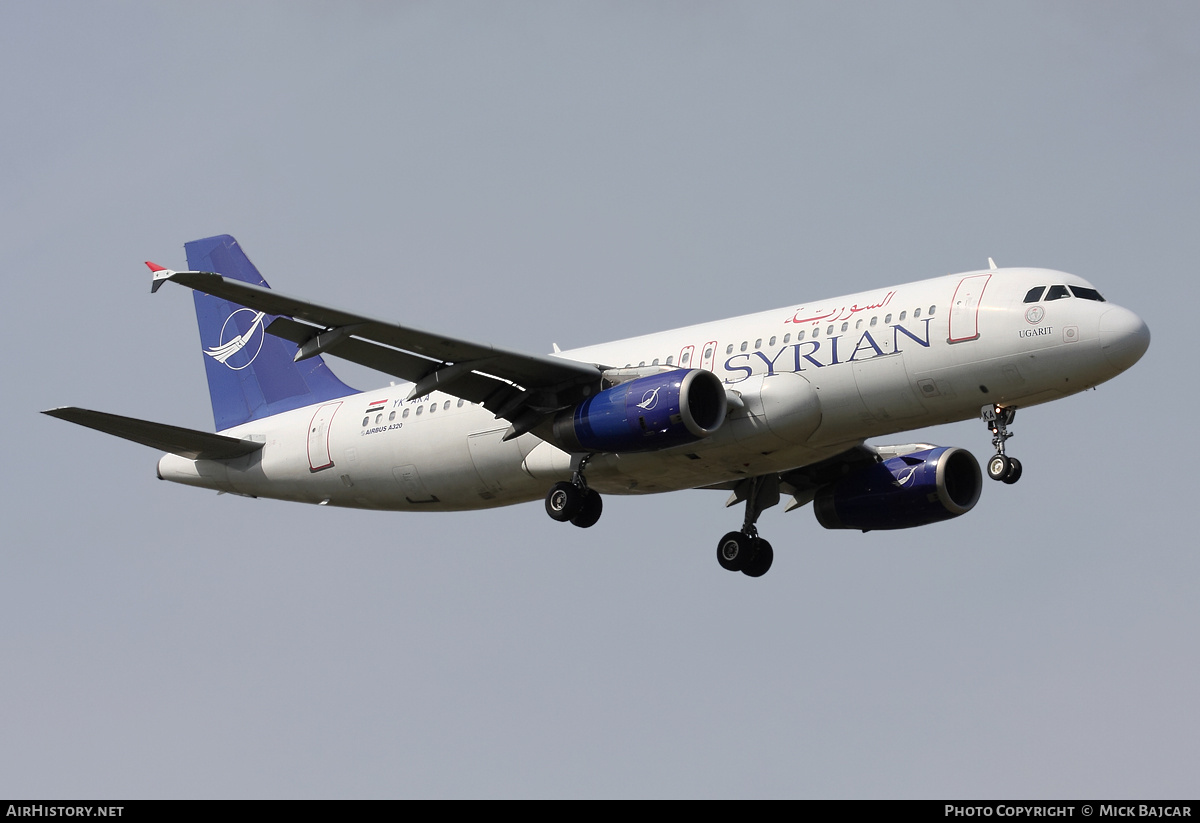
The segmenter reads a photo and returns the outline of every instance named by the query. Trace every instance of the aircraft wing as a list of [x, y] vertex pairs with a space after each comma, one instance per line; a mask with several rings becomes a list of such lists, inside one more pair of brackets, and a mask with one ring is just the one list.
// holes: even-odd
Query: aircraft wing
[[[812, 501], [821, 487], [833, 482], [852, 471], [890, 458], [937, 447], [931, 444], [921, 443], [876, 446], [860, 443], [851, 446], [844, 451], [815, 463], [799, 467], [770, 476], [769, 484], [774, 486], [776, 482], [779, 493], [791, 497], [784, 510], [790, 512]], [[725, 507], [732, 506], [745, 500], [750, 495], [756, 493], [756, 482], [761, 483], [764, 477], [725, 482], [703, 487], [709, 489], [732, 491]]]
[[158, 423], [75, 407], [62, 407], [43, 411], [47, 415], [110, 434], [162, 451], [168, 452], [190, 459], [230, 459], [250, 454], [262, 448], [263, 443]]
[[515, 425], [508, 437], [524, 432], [552, 412], [578, 402], [598, 390], [604, 366], [548, 356], [522, 354], [378, 320], [283, 295], [275, 291], [208, 272], [179, 272], [155, 269], [153, 287], [168, 279], [198, 291], [278, 317], [265, 330], [298, 345], [296, 360], [327, 353], [415, 383], [410, 398], [438, 390], [479, 404]]

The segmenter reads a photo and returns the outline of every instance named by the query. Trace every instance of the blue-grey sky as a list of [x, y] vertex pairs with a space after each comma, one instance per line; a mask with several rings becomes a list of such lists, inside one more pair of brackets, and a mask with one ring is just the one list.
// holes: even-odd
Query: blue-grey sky
[[[1200, 753], [1195, 457], [1194, 268], [1200, 201], [1200, 10], [1192, 3], [211, 3], [0, 3], [4, 181], [0, 225], [7, 335], [0, 626], [0, 796], [85, 797], [399, 796], [1195, 797]], [[953, 522], [900, 533], [825, 532], [807, 510], [765, 512], [759, 526], [776, 548], [775, 568], [759, 581], [719, 570], [715, 540], [742, 520], [717, 491], [607, 500], [604, 520], [587, 532], [550, 522], [538, 504], [461, 515], [354, 512], [224, 496], [157, 482], [153, 451], [36, 414], [69, 403], [209, 430], [212, 423], [189, 293], [171, 286], [150, 297], [144, 259], [182, 268], [185, 240], [231, 232], [277, 290], [528, 352], [575, 346], [979, 267], [987, 261], [1071, 270], [1147, 319], [1154, 342], [1138, 366], [1095, 391], [1020, 413], [1009, 448], [1026, 466], [1018, 486], [988, 484], [975, 511]], [[985, 426], [971, 420], [916, 436], [990, 454]], [[362, 389], [387, 380], [333, 360], [337, 372]]]

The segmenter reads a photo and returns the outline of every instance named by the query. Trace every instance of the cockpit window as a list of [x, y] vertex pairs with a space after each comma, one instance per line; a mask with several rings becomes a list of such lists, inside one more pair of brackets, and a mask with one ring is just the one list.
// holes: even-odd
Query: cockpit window
[[1030, 290], [1026, 295], [1023, 302], [1026, 303], [1035, 303], [1039, 301], [1045, 288], [1044, 286], [1037, 286]]
[[1097, 290], [1090, 288], [1078, 286], [1071, 286], [1070, 288], [1075, 297], [1098, 302], [1106, 302]]
[[1049, 287], [1045, 299], [1047, 302], [1070, 297], [1070, 293], [1065, 285], [1054, 285]]

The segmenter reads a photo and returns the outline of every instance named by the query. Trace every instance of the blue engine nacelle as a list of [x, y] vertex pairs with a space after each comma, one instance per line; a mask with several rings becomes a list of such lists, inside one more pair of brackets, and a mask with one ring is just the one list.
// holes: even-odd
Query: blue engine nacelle
[[636, 452], [656, 450], [695, 441], [713, 434], [723, 423], [728, 410], [724, 384], [710, 371], [695, 369], [671, 371], [630, 380], [603, 391], [578, 404], [574, 409], [560, 412], [553, 423], [553, 433], [557, 445], [569, 452]]
[[864, 468], [822, 488], [814, 499], [814, 511], [820, 524], [828, 529], [859, 529], [864, 531], [915, 527], [956, 517], [969, 511], [979, 499], [982, 483], [980, 467], [972, 454], [964, 449], [939, 447], [892, 458]]

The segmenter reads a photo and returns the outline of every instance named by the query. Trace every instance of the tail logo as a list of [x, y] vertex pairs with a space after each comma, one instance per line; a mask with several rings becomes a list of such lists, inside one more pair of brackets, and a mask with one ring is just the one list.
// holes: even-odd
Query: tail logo
[[[261, 350], [265, 334], [264, 325], [264, 312], [255, 312], [251, 309], [242, 307], [236, 310], [227, 318], [221, 329], [220, 342], [217, 346], [204, 349], [204, 353], [233, 370], [241, 370], [251, 365]], [[251, 313], [249, 328], [243, 333], [235, 334], [239, 324], [231, 322], [242, 312]], [[227, 332], [234, 335], [227, 339]]]

